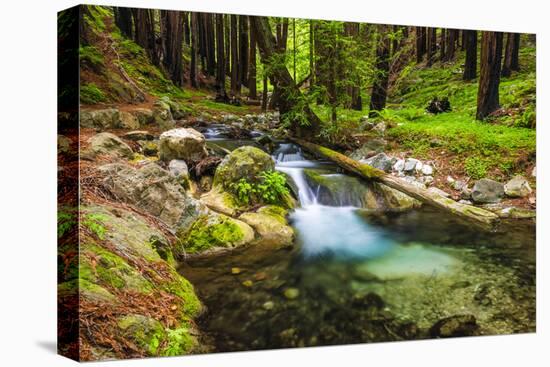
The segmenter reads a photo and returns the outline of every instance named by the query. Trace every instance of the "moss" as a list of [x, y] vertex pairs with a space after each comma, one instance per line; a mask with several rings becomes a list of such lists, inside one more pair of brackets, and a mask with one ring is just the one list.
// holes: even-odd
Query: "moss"
[[167, 345], [161, 353], [164, 356], [176, 356], [188, 354], [196, 344], [196, 340], [191, 334], [189, 328], [185, 327], [181, 327], [176, 329], [166, 329], [167, 341]]
[[239, 226], [233, 222], [230, 218], [221, 215], [216, 217], [208, 216], [203, 216], [196, 220], [190, 229], [187, 235], [183, 241], [183, 246], [186, 251], [192, 253], [203, 251], [213, 247], [226, 247], [243, 239], [244, 235]]
[[93, 83], [85, 84], [80, 86], [80, 104], [96, 104], [101, 102], [105, 102], [107, 99], [103, 92], [98, 86]]
[[80, 46], [79, 51], [80, 62], [85, 64], [95, 69], [104, 66], [104, 59], [103, 55], [97, 48], [93, 46], [88, 45], [86, 46]]
[[107, 229], [104, 224], [108, 219], [106, 215], [98, 213], [88, 213], [84, 215], [81, 224], [92, 233], [100, 240], [104, 239]]
[[192, 284], [178, 273], [174, 268], [170, 268], [171, 280], [161, 285], [161, 288], [168, 292], [177, 296], [182, 300], [181, 308], [181, 314], [183, 319], [191, 319], [199, 315], [203, 309], [202, 305], [195, 292]]
[[257, 212], [261, 214], [269, 215], [275, 219], [280, 223], [286, 225], [287, 223], [286, 217], [288, 213], [289, 212], [285, 209], [279, 206], [273, 205], [269, 205], [267, 206], [261, 207]]
[[78, 223], [76, 214], [74, 212], [74, 208], [61, 208], [58, 212], [57, 219], [57, 230], [58, 238], [62, 238], [66, 234], [76, 227]]
[[[145, 294], [150, 293], [153, 289], [153, 285], [138, 271], [127, 263], [125, 259], [94, 244], [83, 244], [80, 265], [80, 278], [85, 279], [93, 283], [102, 284], [118, 289], [124, 288], [134, 290]], [[92, 259], [94, 263], [92, 266]]]
[[166, 337], [166, 333], [161, 323], [153, 318], [135, 314], [136, 315], [128, 315], [121, 318], [118, 322], [118, 326], [121, 330], [124, 336], [134, 341], [138, 346], [142, 348], [151, 356], [155, 356], [159, 354], [159, 347]]

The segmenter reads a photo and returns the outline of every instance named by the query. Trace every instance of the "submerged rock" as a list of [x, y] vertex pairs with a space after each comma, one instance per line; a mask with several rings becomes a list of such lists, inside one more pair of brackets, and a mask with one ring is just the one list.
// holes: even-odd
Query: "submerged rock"
[[479, 327], [474, 316], [472, 315], [454, 315], [437, 321], [430, 329], [430, 335], [435, 338], [445, 338], [452, 337], [471, 336], [478, 335]]
[[191, 128], [180, 128], [167, 131], [160, 135], [159, 150], [160, 159], [167, 161], [175, 159], [182, 159], [189, 163], [200, 161], [208, 155], [206, 148], [205, 139], [203, 135], [197, 131]]
[[488, 179], [483, 179], [476, 181], [472, 190], [471, 196], [474, 202], [479, 203], [495, 203], [499, 202], [504, 195], [504, 185], [498, 182]]
[[89, 148], [85, 151], [85, 155], [89, 155], [92, 157], [99, 155], [108, 155], [117, 157], [122, 158], [131, 159], [133, 156], [133, 151], [128, 145], [115, 135], [111, 133], [104, 132], [95, 135], [90, 138], [89, 143]]
[[522, 176], [516, 176], [513, 178], [504, 185], [504, 191], [507, 196], [512, 197], [524, 197], [529, 195], [533, 192], [527, 180]]
[[256, 213], [244, 213], [238, 218], [252, 227], [260, 237], [260, 243], [263, 245], [281, 247], [291, 246], [293, 244], [294, 232], [292, 228], [288, 224], [285, 217], [287, 211], [282, 208], [274, 206], [261, 207]]

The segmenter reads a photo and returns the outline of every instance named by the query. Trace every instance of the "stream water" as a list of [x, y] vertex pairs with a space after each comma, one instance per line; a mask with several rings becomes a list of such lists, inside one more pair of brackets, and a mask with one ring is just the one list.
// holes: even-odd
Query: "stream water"
[[[208, 310], [199, 321], [204, 334], [205, 351], [214, 352], [420, 339], [430, 337], [429, 329], [437, 320], [454, 315], [474, 315], [481, 335], [533, 332], [535, 328], [535, 229], [533, 225], [506, 223], [498, 232], [486, 233], [473, 229], [436, 210], [424, 208], [402, 213], [365, 209], [359, 193], [370, 189], [365, 184], [340, 172], [329, 163], [306, 158], [299, 148], [292, 144], [281, 144], [273, 154], [277, 169], [291, 178], [298, 192], [300, 206], [290, 214], [289, 219], [297, 234], [295, 246], [291, 249], [275, 250], [256, 246], [211, 258], [190, 260], [181, 266], [180, 272], [192, 282]], [[319, 186], [312, 185], [303, 170], [313, 170], [331, 182], [329, 195], [321, 195]], [[247, 141], [227, 141], [218, 135], [214, 143], [224, 142], [224, 148], [231, 150]]]

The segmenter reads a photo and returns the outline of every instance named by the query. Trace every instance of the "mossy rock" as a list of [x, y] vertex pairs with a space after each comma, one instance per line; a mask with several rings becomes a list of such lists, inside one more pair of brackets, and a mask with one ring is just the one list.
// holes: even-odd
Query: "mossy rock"
[[227, 188], [233, 183], [237, 182], [241, 179], [245, 179], [250, 182], [256, 181], [259, 174], [263, 171], [267, 171], [274, 170], [275, 164], [271, 156], [261, 150], [261, 149], [249, 146], [243, 146], [234, 150], [224, 158], [217, 168], [214, 178], [214, 186], [218, 185]]
[[420, 207], [422, 204], [421, 202], [399, 191], [389, 187], [383, 184], [374, 182], [372, 185], [374, 191], [381, 199], [383, 207], [382, 209], [396, 211], [405, 211]]
[[118, 326], [121, 332], [124, 337], [131, 340], [149, 356], [158, 356], [160, 351], [159, 348], [166, 337], [166, 333], [161, 323], [153, 318], [136, 314], [122, 316], [118, 321]]
[[242, 214], [239, 219], [251, 226], [255, 230], [259, 237], [259, 243], [263, 245], [282, 247], [292, 246], [294, 238], [294, 230], [288, 224], [286, 220], [286, 212], [283, 208], [276, 206], [261, 207], [257, 212], [250, 212]]
[[92, 136], [89, 140], [89, 148], [84, 153], [84, 155], [93, 158], [99, 155], [104, 155], [128, 159], [132, 159], [134, 154], [129, 145], [124, 142], [118, 137], [111, 133], [103, 132]]
[[181, 252], [196, 253], [218, 248], [231, 248], [241, 246], [251, 242], [254, 238], [254, 231], [248, 224], [221, 214], [212, 213], [199, 217], [193, 224], [187, 233], [180, 235]]
[[243, 209], [237, 202], [232, 194], [223, 190], [220, 186], [212, 188], [212, 190], [205, 194], [201, 196], [200, 201], [209, 208], [215, 211], [232, 217], [236, 215], [238, 211]]

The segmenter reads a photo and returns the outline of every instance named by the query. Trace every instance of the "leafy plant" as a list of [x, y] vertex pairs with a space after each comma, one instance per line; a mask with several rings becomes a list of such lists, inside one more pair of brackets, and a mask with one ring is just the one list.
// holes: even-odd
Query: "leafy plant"
[[238, 182], [230, 184], [229, 187], [230, 191], [235, 195], [239, 203], [244, 205], [248, 205], [252, 202], [270, 204], [277, 204], [284, 196], [290, 194], [286, 185], [286, 177], [278, 171], [270, 171], [262, 171], [257, 178], [257, 182], [250, 182], [244, 178], [241, 178]]
[[58, 238], [62, 237], [66, 234], [77, 224], [75, 215], [74, 214], [62, 211], [59, 211], [57, 217], [58, 223], [57, 230], [57, 234]]

